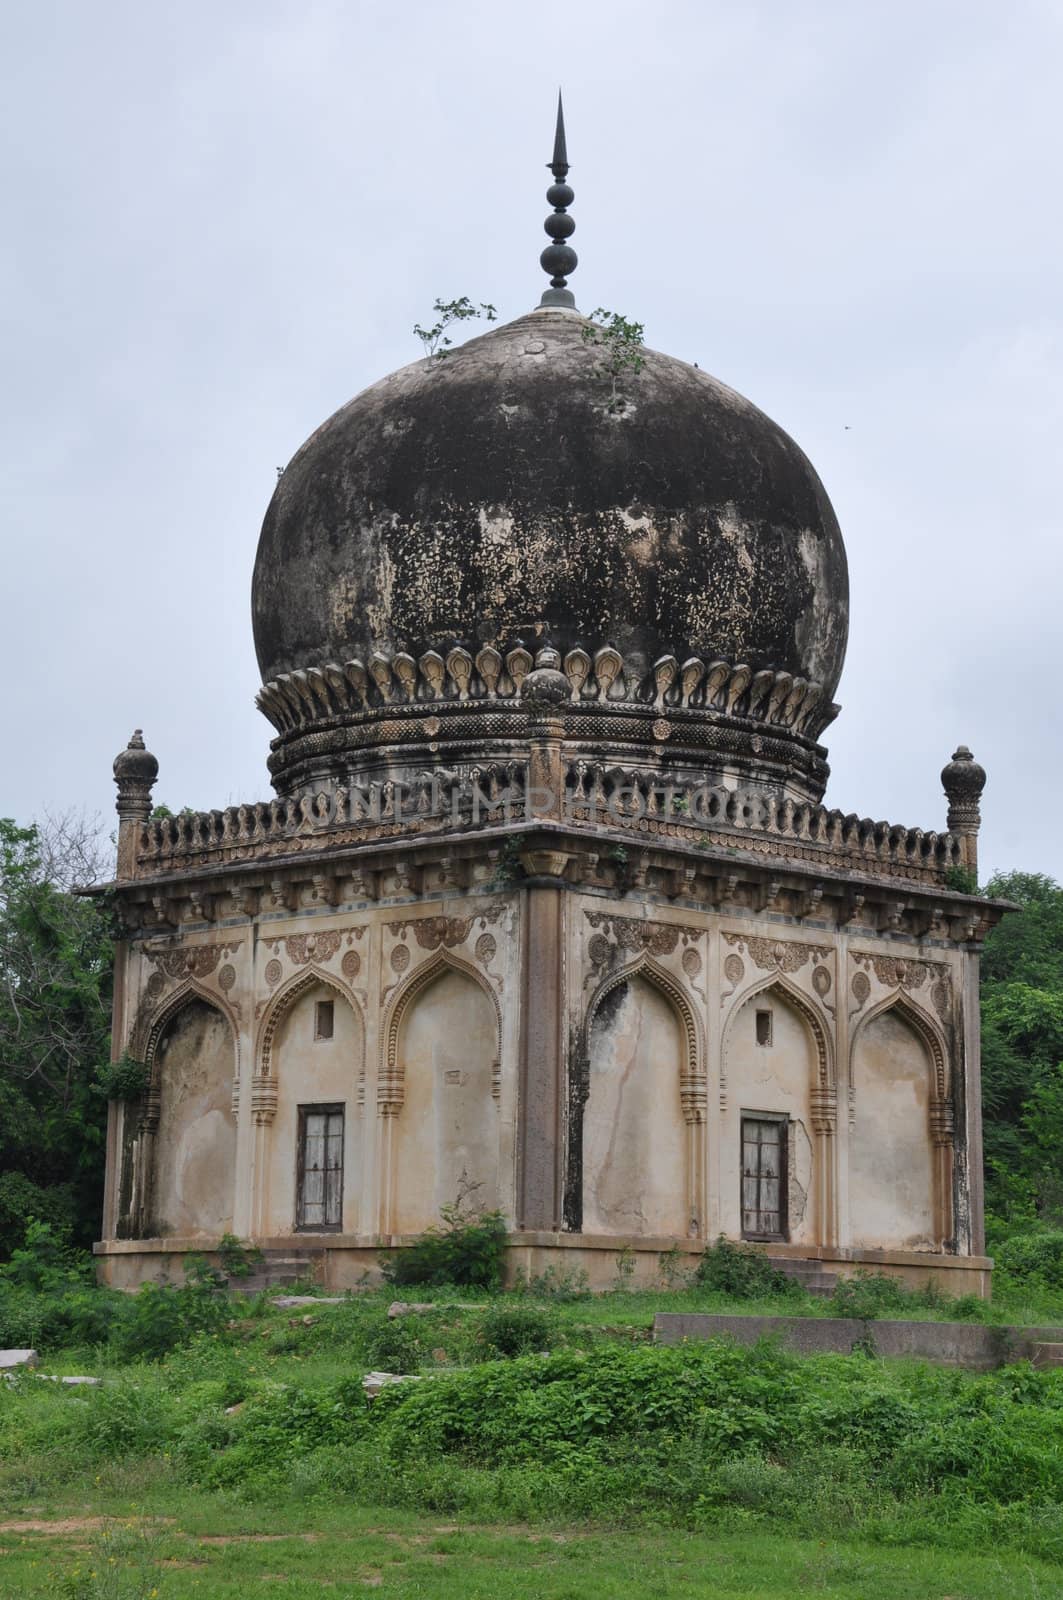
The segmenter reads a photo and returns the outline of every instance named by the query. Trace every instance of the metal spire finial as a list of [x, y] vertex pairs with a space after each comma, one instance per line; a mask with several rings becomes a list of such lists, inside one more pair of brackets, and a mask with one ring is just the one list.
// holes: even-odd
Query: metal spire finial
[[541, 297], [541, 305], [575, 308], [574, 296], [567, 286], [567, 276], [574, 271], [578, 263], [577, 253], [566, 241], [574, 231], [576, 222], [566, 213], [574, 198], [574, 192], [565, 180], [569, 170], [561, 93], [559, 89], [557, 117], [553, 155], [549, 165], [555, 181], [548, 189], [546, 197], [554, 209], [544, 222], [544, 229], [552, 241], [543, 251], [540, 258], [541, 267], [550, 275], [550, 287]]

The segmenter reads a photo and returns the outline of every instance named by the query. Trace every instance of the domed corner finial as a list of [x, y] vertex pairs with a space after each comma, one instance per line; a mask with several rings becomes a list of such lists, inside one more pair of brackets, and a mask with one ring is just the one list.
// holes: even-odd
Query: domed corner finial
[[540, 263], [544, 271], [550, 275], [550, 286], [541, 297], [540, 305], [575, 309], [575, 301], [571, 290], [567, 288], [567, 278], [576, 268], [579, 260], [574, 249], [566, 242], [575, 230], [575, 222], [567, 211], [574, 198], [574, 192], [566, 180], [569, 168], [561, 91], [559, 89], [553, 156], [548, 164], [554, 179], [545, 196], [554, 209], [544, 222], [544, 229], [552, 241], [541, 253]]
[[947, 830], [959, 837], [963, 852], [963, 865], [977, 873], [977, 839], [981, 820], [980, 799], [986, 783], [986, 771], [974, 758], [970, 749], [964, 745], [959, 745], [941, 772], [942, 785], [949, 804], [947, 819]]
[[124, 750], [119, 753], [113, 764], [114, 780], [118, 789], [116, 808], [121, 818], [146, 818], [151, 810], [151, 790], [158, 776], [158, 760], [145, 747], [142, 730], [136, 729]]

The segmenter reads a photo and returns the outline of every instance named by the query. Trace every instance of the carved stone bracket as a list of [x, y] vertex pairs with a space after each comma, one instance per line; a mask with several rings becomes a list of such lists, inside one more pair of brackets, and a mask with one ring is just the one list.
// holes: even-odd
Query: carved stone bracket
[[272, 1123], [276, 1115], [278, 1100], [278, 1087], [276, 1078], [256, 1073], [252, 1080], [251, 1089], [251, 1101], [253, 1121], [256, 1125], [267, 1126]]

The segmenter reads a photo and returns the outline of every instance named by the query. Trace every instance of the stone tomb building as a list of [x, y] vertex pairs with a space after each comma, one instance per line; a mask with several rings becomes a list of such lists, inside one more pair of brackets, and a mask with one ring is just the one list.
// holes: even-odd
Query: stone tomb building
[[844, 1272], [865, 1264], [959, 1292], [987, 1292], [980, 1177], [978, 974], [980, 941], [999, 908], [973, 895], [982, 771], [962, 747], [944, 770], [948, 831], [910, 829], [825, 809], [826, 748], [847, 637], [847, 556], [827, 493], [799, 446], [752, 404], [697, 367], [644, 348], [581, 316], [563, 279], [574, 268], [563, 140], [555, 152], [544, 303], [526, 316], [384, 378], [321, 425], [283, 471], [265, 518], [253, 581], [253, 614], [275, 799], [207, 813], [151, 818], [157, 764], [137, 734], [115, 762], [120, 833], [114, 1049], [146, 1064], [147, 1093], [111, 1107], [101, 1275], [116, 1285], [161, 1276], [229, 1231], [281, 1255], [309, 1257], [331, 1287], [350, 1285], [465, 1191], [509, 1219], [511, 1272], [581, 1269], [598, 1285], [614, 1280], [618, 1251], [633, 1251], [638, 1281], [656, 1278], [662, 1251], [696, 1252], [720, 1234]]

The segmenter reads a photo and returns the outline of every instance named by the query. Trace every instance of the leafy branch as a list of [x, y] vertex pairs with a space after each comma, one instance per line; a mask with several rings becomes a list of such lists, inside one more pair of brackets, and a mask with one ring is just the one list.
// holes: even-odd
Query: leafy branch
[[428, 329], [415, 322], [413, 329], [415, 336], [421, 340], [426, 358], [442, 360], [450, 353], [453, 342], [446, 334], [446, 330], [454, 324], [483, 317], [488, 323], [497, 320], [496, 308], [488, 303], [474, 304], [466, 295], [448, 302], [437, 298], [432, 306], [439, 319]]
[[606, 409], [611, 413], [617, 414], [625, 410], [630, 402], [619, 392], [620, 381], [626, 375], [636, 376], [645, 366], [644, 345], [644, 325], [630, 320], [621, 314], [598, 307], [591, 314], [589, 324], [583, 328], [583, 339], [602, 352], [602, 358], [596, 370], [598, 375], [610, 382], [610, 396]]

